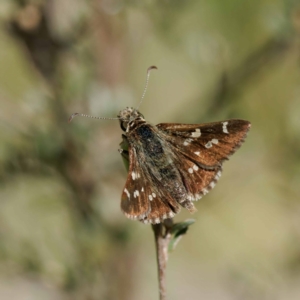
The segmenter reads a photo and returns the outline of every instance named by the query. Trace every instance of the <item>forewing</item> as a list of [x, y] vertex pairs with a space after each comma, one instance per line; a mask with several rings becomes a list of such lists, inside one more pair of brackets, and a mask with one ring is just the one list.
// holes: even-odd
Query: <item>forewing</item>
[[192, 125], [188, 124], [167, 124], [169, 123], [158, 124], [157, 127], [163, 134], [165, 139], [176, 149], [176, 152], [180, 152], [190, 160], [196, 162], [199, 167], [208, 169], [212, 167], [217, 167], [240, 147], [244, 140], [251, 125], [249, 121], [233, 119], [219, 122]]
[[133, 219], [144, 219], [149, 212], [150, 208], [149, 201], [147, 197], [145, 184], [146, 180], [141, 168], [134, 148], [129, 147], [129, 170], [125, 186], [122, 193], [121, 200], [121, 208], [124, 213], [128, 218]]
[[222, 162], [225, 160], [239, 148], [244, 140], [250, 127], [250, 122], [242, 120], [224, 120], [226, 121], [212, 123], [191, 125], [187, 124], [161, 124], [157, 125], [158, 130], [163, 133], [164, 139], [169, 143], [174, 155], [174, 162], [181, 175], [185, 186], [189, 194], [187, 200], [198, 200], [212, 189], [220, 178], [222, 170]]
[[151, 175], [151, 171], [146, 163], [140, 163], [140, 157], [136, 154], [136, 150], [132, 147], [129, 147], [129, 170], [126, 182], [122, 193], [121, 202], [121, 208], [127, 218], [139, 220], [145, 223], [159, 223], [165, 219], [174, 217], [176, 213], [178, 213], [180, 209], [179, 204], [167, 194], [160, 182], [156, 181], [155, 177]]

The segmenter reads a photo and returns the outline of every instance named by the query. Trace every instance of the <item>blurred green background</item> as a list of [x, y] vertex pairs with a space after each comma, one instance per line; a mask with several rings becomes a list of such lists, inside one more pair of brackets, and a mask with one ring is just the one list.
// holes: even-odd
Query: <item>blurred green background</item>
[[[0, 299], [92, 300], [101, 299], [146, 300], [157, 299], [157, 275], [153, 234], [150, 226], [128, 220], [120, 211], [120, 195], [126, 179], [126, 172], [117, 149], [122, 136], [118, 121], [103, 121], [79, 118], [68, 124], [67, 119], [74, 111], [105, 117], [115, 117], [125, 106], [136, 106], [142, 94], [147, 66], [156, 65], [159, 70], [152, 73], [147, 94], [140, 109], [148, 121], [154, 124], [166, 122], [199, 123], [234, 118], [250, 119], [252, 127], [245, 144], [224, 166], [223, 176], [215, 189], [197, 203], [196, 222], [170, 256], [167, 273], [168, 297], [173, 300], [190, 299], [222, 300], [233, 299], [300, 299], [300, 60], [300, 2], [290, 0], [213, 0], [169, 1], [75, 0], [0, 0], [0, 290]], [[181, 221], [192, 216], [183, 210], [174, 220]]]

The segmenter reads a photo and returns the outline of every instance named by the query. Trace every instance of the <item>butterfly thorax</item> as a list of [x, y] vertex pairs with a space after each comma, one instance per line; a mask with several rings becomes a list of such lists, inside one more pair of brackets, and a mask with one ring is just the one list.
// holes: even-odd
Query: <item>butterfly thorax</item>
[[141, 123], [145, 123], [146, 122], [143, 115], [137, 110], [136, 109], [127, 107], [119, 113], [118, 117], [120, 122], [121, 129], [126, 132], [128, 132], [133, 129]]

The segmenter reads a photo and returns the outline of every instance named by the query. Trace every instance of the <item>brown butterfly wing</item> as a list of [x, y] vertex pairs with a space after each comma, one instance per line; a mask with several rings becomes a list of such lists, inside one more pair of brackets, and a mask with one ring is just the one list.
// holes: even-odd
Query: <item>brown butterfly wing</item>
[[129, 170], [125, 186], [122, 193], [121, 202], [121, 209], [128, 218], [141, 221], [145, 223], [159, 223], [165, 219], [174, 217], [180, 210], [179, 204], [173, 199], [170, 196], [164, 189], [161, 182], [157, 181], [154, 176], [151, 175], [151, 171], [146, 164], [141, 162], [141, 158], [136, 153], [135, 148], [129, 146]]
[[159, 223], [168, 218], [172, 218], [180, 211], [180, 207], [177, 203], [175, 207], [170, 205], [169, 199], [163, 197], [159, 195], [159, 196], [154, 197], [152, 201], [150, 201], [150, 206], [151, 208], [149, 213], [145, 218], [141, 220], [144, 223], [150, 223], [154, 224]]
[[158, 124], [157, 127], [160, 131], [164, 133], [164, 138], [180, 152], [185, 156], [193, 161], [195, 161], [204, 168], [207, 167], [214, 167], [218, 166], [239, 148], [243, 142], [251, 125], [249, 121], [231, 119], [219, 122], [192, 125], [188, 124], [167, 124], [169, 123]]
[[121, 208], [124, 213], [128, 218], [133, 219], [142, 219], [146, 217], [150, 211], [150, 207], [148, 198], [146, 193], [147, 191], [147, 187], [145, 183], [147, 182], [140, 166], [136, 154], [135, 149], [129, 146], [129, 170], [125, 186], [122, 193], [121, 200]]
[[185, 187], [188, 192], [187, 201], [195, 201], [200, 199], [210, 191], [214, 187], [221, 176], [222, 170], [222, 166], [220, 165], [213, 167], [204, 168], [194, 160], [186, 156], [179, 152], [175, 152], [176, 154], [175, 164], [178, 169], [180, 173]]
[[181, 175], [185, 186], [189, 193], [188, 200], [198, 200], [212, 189], [220, 178], [222, 170], [222, 162], [225, 160], [239, 148], [244, 140], [250, 127], [250, 122], [242, 120], [225, 120], [227, 121], [204, 124], [193, 125], [185, 124], [160, 124], [156, 127], [165, 135], [164, 137], [169, 144], [175, 156], [174, 161]]

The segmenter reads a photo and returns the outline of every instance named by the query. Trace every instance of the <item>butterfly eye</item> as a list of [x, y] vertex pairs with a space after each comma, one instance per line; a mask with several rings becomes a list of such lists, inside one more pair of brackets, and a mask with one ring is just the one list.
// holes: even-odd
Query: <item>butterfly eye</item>
[[120, 121], [120, 126], [122, 130], [126, 132], [127, 124], [127, 122]]

